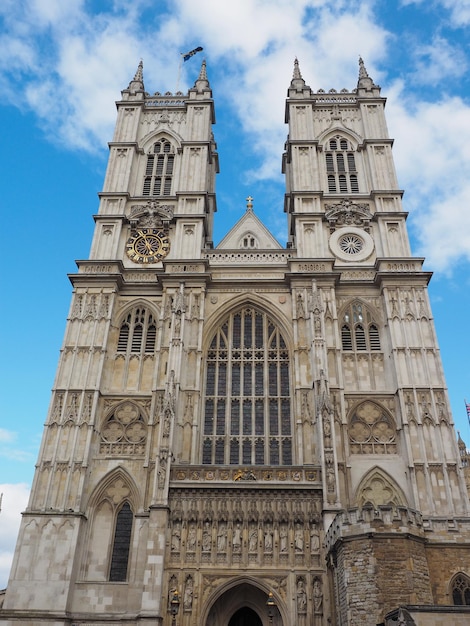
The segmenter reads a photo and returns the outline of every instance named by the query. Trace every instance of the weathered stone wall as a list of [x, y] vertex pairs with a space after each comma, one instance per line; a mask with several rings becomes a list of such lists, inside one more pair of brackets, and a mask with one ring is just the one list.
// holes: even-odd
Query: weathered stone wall
[[[426, 551], [429, 567], [431, 585], [434, 603], [442, 605], [453, 605], [452, 595], [450, 584], [455, 575], [462, 572], [470, 576], [470, 544], [468, 538], [467, 541], [459, 543], [453, 546], [447, 543], [446, 545], [440, 544], [428, 546]], [[470, 624], [470, 615], [468, 618]]]

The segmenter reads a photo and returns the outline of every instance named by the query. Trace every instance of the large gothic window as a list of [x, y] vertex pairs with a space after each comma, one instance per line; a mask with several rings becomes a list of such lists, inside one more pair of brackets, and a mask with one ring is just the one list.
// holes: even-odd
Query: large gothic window
[[152, 314], [148, 312], [145, 308], [140, 307], [135, 309], [127, 315], [121, 323], [117, 349], [117, 352], [126, 353], [153, 353], [155, 349], [156, 335], [156, 322]]
[[454, 605], [463, 606], [467, 605], [468, 607], [470, 604], [470, 578], [464, 574], [458, 574], [455, 578], [452, 584], [452, 596]]
[[163, 138], [156, 142], [153, 147], [151, 153], [147, 155], [147, 160], [142, 195], [145, 196], [167, 196], [171, 195], [173, 174], [174, 170], [175, 154], [174, 148], [168, 140]]
[[264, 313], [250, 307], [246, 307], [227, 318], [212, 338], [207, 356], [207, 362], [204, 417], [203, 463], [243, 465], [292, 465], [292, 441], [289, 358], [285, 341], [275, 323]]
[[341, 193], [346, 194], [359, 192], [355, 155], [354, 149], [348, 140], [338, 135], [328, 141], [325, 152], [328, 187], [329, 193]]
[[341, 338], [343, 351], [381, 351], [380, 339], [378, 326], [370, 314], [361, 303], [356, 301], [352, 303], [344, 313], [341, 328]]

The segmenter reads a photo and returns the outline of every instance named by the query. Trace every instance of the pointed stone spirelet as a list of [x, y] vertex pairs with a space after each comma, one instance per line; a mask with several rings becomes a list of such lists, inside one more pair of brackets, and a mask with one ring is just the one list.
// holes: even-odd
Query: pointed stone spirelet
[[362, 78], [369, 78], [369, 76], [364, 64], [362, 57], [359, 57], [359, 80]]
[[136, 81], [143, 82], [143, 60], [141, 59], [140, 61], [133, 80]]
[[293, 75], [291, 82], [291, 87], [296, 89], [305, 87], [305, 82], [300, 71], [299, 64], [297, 57], [296, 57], [294, 62], [294, 66]]
[[203, 89], [207, 89], [210, 88], [209, 82], [207, 76], [207, 71], [206, 62], [205, 58], [202, 62], [200, 72], [198, 77], [195, 83], [194, 87], [199, 91]]
[[365, 89], [369, 91], [373, 88], [379, 88], [370, 77], [368, 73], [363, 60], [362, 57], [359, 57], [359, 73], [357, 86], [359, 90], [360, 88]]
[[133, 80], [129, 84], [128, 89], [132, 92], [140, 91], [144, 91], [143, 72], [143, 60], [141, 59], [139, 63], [135, 74]]

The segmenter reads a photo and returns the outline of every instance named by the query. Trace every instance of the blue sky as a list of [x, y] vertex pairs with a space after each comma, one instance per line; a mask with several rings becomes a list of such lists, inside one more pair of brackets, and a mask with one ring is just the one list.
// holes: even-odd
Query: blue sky
[[204, 57], [216, 105], [215, 135], [222, 169], [217, 181], [216, 243], [244, 213], [246, 196], [253, 195], [255, 212], [282, 243], [286, 235], [281, 158], [285, 138], [284, 103], [296, 55], [304, 78], [313, 90], [356, 86], [359, 54], [387, 100], [386, 112], [400, 186], [405, 190], [404, 202], [414, 255], [427, 257], [425, 268], [435, 273], [429, 290], [456, 426], [470, 445], [464, 398], [470, 399], [469, 353], [470, 267], [470, 0], [334, 0], [238, 0], [232, 3], [215, 0], [66, 0], [3, 0], [0, 6], [0, 169], [2, 181], [3, 265], [0, 280], [2, 310], [1, 343], [0, 492], [4, 493], [0, 524], [0, 588], [6, 585], [20, 514], [25, 505], [49, 403], [71, 295], [67, 273], [75, 272], [75, 259], [87, 258], [96, 214], [115, 118], [115, 103], [143, 58], [146, 91], [175, 91], [180, 54], [201, 45], [205, 50], [184, 64], [179, 88], [184, 92], [193, 84]]

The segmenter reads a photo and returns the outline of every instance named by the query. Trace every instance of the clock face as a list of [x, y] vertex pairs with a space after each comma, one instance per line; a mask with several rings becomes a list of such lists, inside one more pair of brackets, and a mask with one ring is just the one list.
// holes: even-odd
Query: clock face
[[126, 251], [129, 258], [136, 263], [155, 263], [166, 257], [170, 249], [170, 242], [168, 237], [163, 230], [152, 228], [143, 228], [132, 232], [132, 233], [126, 244]]

